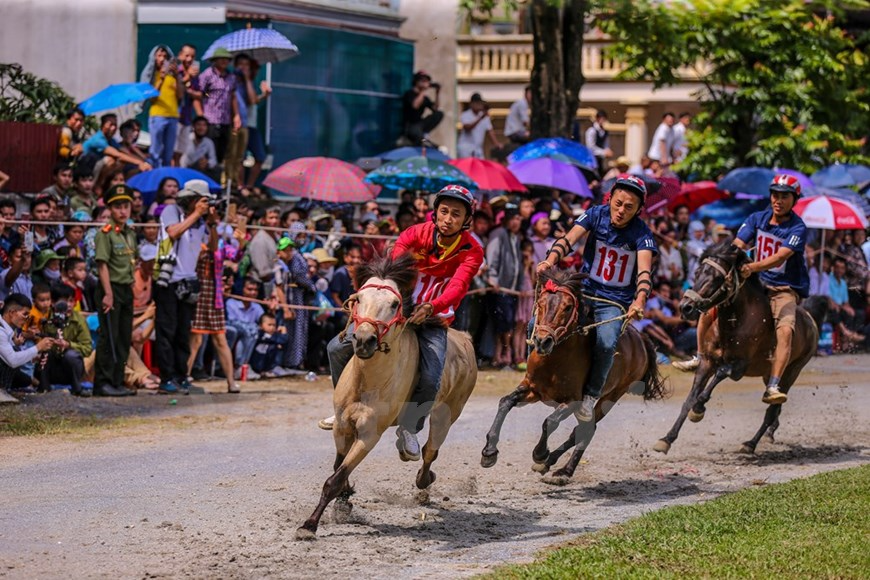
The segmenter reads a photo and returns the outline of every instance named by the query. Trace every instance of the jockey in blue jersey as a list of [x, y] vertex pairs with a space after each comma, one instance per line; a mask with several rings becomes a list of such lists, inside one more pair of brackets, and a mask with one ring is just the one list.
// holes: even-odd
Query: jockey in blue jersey
[[733, 244], [743, 250], [755, 247], [755, 261], [743, 265], [740, 274], [745, 278], [754, 273], [759, 273], [760, 280], [768, 292], [773, 317], [775, 322], [776, 344], [770, 377], [762, 401], [768, 404], [781, 404], [787, 401], [787, 395], [779, 390], [780, 379], [790, 359], [792, 342], [795, 329], [798, 300], [809, 295], [809, 276], [804, 255], [806, 239], [806, 227], [802, 219], [792, 210], [802, 192], [799, 181], [791, 175], [780, 174], [775, 176], [770, 186], [770, 208], [755, 213], [749, 216], [739, 229]]
[[639, 216], [646, 199], [646, 186], [643, 180], [633, 175], [621, 175], [611, 189], [609, 204], [593, 207], [576, 220], [571, 230], [553, 244], [545, 260], [538, 264], [537, 273], [543, 273], [571, 253], [573, 247], [584, 235], [589, 234], [584, 250], [582, 272], [588, 275], [583, 284], [584, 292], [592, 301], [595, 322], [610, 321], [596, 328], [596, 347], [592, 355], [592, 364], [577, 418], [583, 421], [592, 421], [595, 407], [613, 364], [613, 358], [623, 325], [623, 319], [619, 318], [625, 312], [631, 317], [642, 318], [645, 305], [651, 289], [651, 272], [654, 254], [658, 251], [651, 231]]

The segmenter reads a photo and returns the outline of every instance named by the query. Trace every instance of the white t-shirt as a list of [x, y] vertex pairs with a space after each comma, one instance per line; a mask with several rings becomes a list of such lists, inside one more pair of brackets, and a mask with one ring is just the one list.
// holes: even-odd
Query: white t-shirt
[[663, 122], [657, 128], [654, 135], [647, 155], [652, 160], [656, 160], [665, 163], [670, 163], [670, 158], [669, 153], [667, 159], [662, 159], [661, 154], [661, 143], [664, 142], [666, 151], [671, 152], [673, 145], [674, 133], [672, 128], [668, 126]]
[[686, 127], [684, 124], [677, 122], [673, 128], [673, 143], [671, 153], [672, 159], [676, 161], [684, 159], [686, 157], [688, 150], [688, 146], [686, 136]]
[[[457, 146], [458, 158], [472, 157], [483, 158], [483, 150], [485, 138], [488, 131], [492, 130], [493, 126], [490, 118], [486, 115], [471, 131], [460, 130]], [[460, 121], [463, 126], [474, 123], [482, 113], [478, 114], [474, 113], [471, 109], [466, 109], [460, 116]]]
[[526, 124], [529, 122], [530, 112], [529, 104], [524, 97], [511, 105], [505, 124], [504, 132], [505, 136], [509, 137], [514, 134], [525, 132], [527, 129]]
[[[196, 266], [203, 245], [207, 240], [206, 226], [204, 220], [200, 220], [197, 224], [185, 231], [175, 243], [175, 251], [177, 259], [170, 282], [176, 282], [197, 277]], [[161, 228], [161, 239], [168, 238], [167, 227], [181, 222], [185, 219], [178, 205], [173, 204], [166, 206], [160, 216]]]

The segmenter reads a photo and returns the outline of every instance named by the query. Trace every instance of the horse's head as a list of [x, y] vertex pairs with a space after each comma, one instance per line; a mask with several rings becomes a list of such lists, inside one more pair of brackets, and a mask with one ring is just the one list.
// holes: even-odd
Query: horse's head
[[730, 301], [736, 296], [742, 284], [739, 272], [742, 265], [749, 259], [745, 252], [736, 247], [729, 240], [710, 247], [702, 255], [695, 272], [695, 280], [693, 289], [687, 290], [680, 304], [681, 315], [688, 320], [697, 320], [701, 314], [711, 308]]
[[544, 356], [551, 354], [554, 348], [576, 329], [579, 320], [585, 319], [585, 304], [582, 298], [581, 284], [586, 275], [562, 271], [551, 270], [542, 274], [539, 282], [540, 290], [536, 300], [536, 318], [532, 342], [537, 353]]
[[357, 266], [355, 278], [358, 289], [355, 295], [351, 313], [353, 328], [351, 339], [356, 356], [362, 359], [369, 359], [378, 351], [389, 352], [389, 345], [387, 340], [397, 328], [403, 328], [404, 323], [412, 308], [411, 294], [417, 275], [414, 258], [408, 254], [393, 260], [387, 257], [377, 258], [369, 263]]

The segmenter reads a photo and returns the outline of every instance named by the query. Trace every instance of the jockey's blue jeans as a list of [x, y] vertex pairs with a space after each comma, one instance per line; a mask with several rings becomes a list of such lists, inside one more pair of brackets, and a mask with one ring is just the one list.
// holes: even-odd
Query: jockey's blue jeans
[[[613, 359], [624, 321], [622, 318], [602, 325], [595, 328], [596, 334], [596, 346], [592, 354], [592, 365], [587, 383], [583, 394], [597, 398], [600, 397], [608, 375], [613, 365]], [[598, 323], [602, 321], [620, 316], [624, 314], [623, 310], [614, 305], [598, 302], [593, 302], [594, 322]]]
[[[411, 433], [418, 433], [424, 426], [426, 417], [430, 412], [441, 385], [441, 378], [443, 373], [447, 348], [447, 328], [439, 326], [421, 326], [416, 329], [420, 351], [419, 380], [412, 393], [409, 404], [401, 414], [399, 421], [400, 425]], [[353, 325], [351, 325], [342, 341], [339, 336], [334, 337], [327, 346], [332, 382], [335, 389], [344, 369], [354, 354], [351, 338], [353, 331]]]

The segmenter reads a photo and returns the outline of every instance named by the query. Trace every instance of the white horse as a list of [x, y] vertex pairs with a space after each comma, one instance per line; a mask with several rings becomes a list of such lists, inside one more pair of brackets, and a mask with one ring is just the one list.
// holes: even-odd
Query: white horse
[[[349, 497], [354, 492], [347, 478], [372, 450], [389, 427], [395, 425], [409, 400], [418, 377], [419, 351], [417, 336], [411, 329], [405, 331], [406, 319], [413, 306], [411, 295], [417, 276], [414, 257], [406, 255], [395, 260], [384, 258], [358, 267], [356, 276], [358, 287], [352, 311], [353, 332], [351, 336], [355, 354], [343, 372], [334, 392], [335, 424], [333, 430], [336, 449], [334, 472], [325, 482], [320, 500], [312, 515], [297, 531], [296, 539], [314, 539], [323, 512], [333, 499], [339, 498], [335, 508], [350, 511]], [[452, 424], [457, 420], [476, 383], [477, 369], [473, 347], [468, 334], [449, 329], [446, 362], [439, 391], [431, 411], [429, 437], [422, 451], [423, 464], [416, 477], [417, 488], [426, 489], [436, 480], [431, 468]]]

